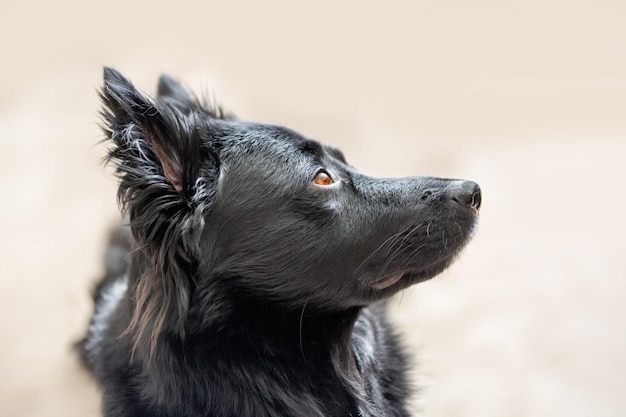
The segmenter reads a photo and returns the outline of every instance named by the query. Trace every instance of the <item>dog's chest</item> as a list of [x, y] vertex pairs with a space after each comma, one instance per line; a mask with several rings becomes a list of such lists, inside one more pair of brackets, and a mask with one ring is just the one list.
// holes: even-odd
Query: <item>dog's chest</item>
[[385, 417], [389, 415], [386, 408], [387, 400], [384, 394], [386, 388], [383, 384], [384, 366], [384, 358], [385, 354], [384, 347], [385, 329], [381, 327], [381, 324], [373, 311], [365, 309], [355, 324], [352, 337], [352, 346], [361, 380], [360, 389], [357, 400], [359, 416], [366, 417]]

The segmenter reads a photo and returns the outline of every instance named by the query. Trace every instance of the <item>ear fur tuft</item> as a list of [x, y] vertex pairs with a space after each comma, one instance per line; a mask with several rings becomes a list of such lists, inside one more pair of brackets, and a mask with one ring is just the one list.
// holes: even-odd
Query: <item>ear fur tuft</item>
[[[199, 240], [204, 224], [204, 217], [212, 205], [219, 171], [219, 159], [215, 150], [207, 114], [196, 111], [183, 111], [178, 104], [159, 98], [153, 99], [140, 93], [122, 74], [112, 68], [104, 68], [104, 85], [101, 91], [103, 124], [103, 129], [113, 146], [108, 153], [108, 161], [114, 162], [120, 182], [118, 196], [123, 210], [128, 213], [131, 229], [138, 247], [130, 261], [147, 263], [146, 272], [131, 281], [133, 316], [128, 332], [133, 335], [136, 348], [148, 346], [151, 353], [160, 337], [165, 331], [183, 338], [189, 297], [198, 260]], [[171, 84], [169, 93], [179, 94]]]
[[[125, 129], [140, 129], [139, 136], [132, 139], [140, 139], [147, 143], [155, 157], [155, 161], [161, 165], [163, 175], [179, 193], [183, 192], [184, 183], [182, 163], [174, 147], [169, 145], [174, 145], [172, 136], [175, 132], [171, 131], [158, 108], [156, 103], [136, 90], [132, 83], [117, 71], [110, 68], [104, 68], [104, 85], [101, 95], [105, 108], [103, 114], [109, 129], [106, 133], [113, 133]], [[118, 141], [117, 146], [124, 145]], [[136, 141], [135, 146], [142, 145]], [[124, 140], [123, 136], [118, 139]]]

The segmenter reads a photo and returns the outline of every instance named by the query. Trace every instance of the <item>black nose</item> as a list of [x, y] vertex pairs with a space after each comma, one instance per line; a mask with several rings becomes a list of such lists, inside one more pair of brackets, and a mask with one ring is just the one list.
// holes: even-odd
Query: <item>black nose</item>
[[481, 191], [479, 185], [472, 181], [458, 181], [452, 188], [450, 192], [450, 198], [463, 206], [473, 208], [477, 210], [481, 207]]

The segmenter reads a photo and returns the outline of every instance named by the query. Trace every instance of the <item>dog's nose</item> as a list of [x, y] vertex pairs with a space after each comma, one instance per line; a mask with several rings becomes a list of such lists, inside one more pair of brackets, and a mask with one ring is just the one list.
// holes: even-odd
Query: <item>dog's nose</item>
[[458, 181], [450, 192], [450, 198], [463, 206], [472, 208], [479, 210], [481, 203], [481, 191], [479, 185], [472, 181]]

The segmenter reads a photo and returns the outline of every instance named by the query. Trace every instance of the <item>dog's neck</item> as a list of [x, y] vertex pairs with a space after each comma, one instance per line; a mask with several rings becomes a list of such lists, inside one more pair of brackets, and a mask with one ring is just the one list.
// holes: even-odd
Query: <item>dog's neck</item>
[[[223, 306], [227, 313], [214, 322], [194, 323], [192, 307], [191, 325], [184, 339], [173, 337], [162, 337], [152, 363], [159, 368], [158, 377], [152, 378], [154, 390], [159, 391], [163, 402], [172, 404], [181, 401], [174, 392], [168, 392], [167, 386], [186, 378], [194, 381], [189, 386], [204, 387], [194, 396], [199, 397], [198, 406], [202, 407], [204, 402], [212, 402], [211, 398], [220, 398], [220, 407], [227, 406], [229, 397], [235, 409], [243, 403], [268, 404], [277, 401], [284, 401], [285, 415], [299, 415], [306, 410], [306, 415], [345, 416], [358, 414], [358, 398], [363, 398], [362, 383], [352, 345], [352, 330], [361, 311], [360, 307], [330, 312], [310, 305], [294, 308], [276, 305], [260, 300], [239, 295], [235, 298], [237, 305]], [[225, 373], [235, 372], [244, 375], [239, 380], [248, 380], [250, 385], [229, 387], [223, 384], [230, 379], [219, 376]], [[287, 385], [292, 389], [282, 391], [285, 398], [276, 399], [277, 392]], [[298, 398], [290, 397], [299, 392]]]
[[[352, 329], [362, 309], [358, 307], [332, 311], [315, 307], [309, 304], [296, 307], [275, 304], [259, 299], [251, 298], [240, 294], [230, 299], [237, 299], [237, 305], [231, 305], [228, 316], [221, 319], [213, 325], [195, 332], [189, 335], [189, 343], [201, 351], [217, 351], [235, 361], [261, 360], [267, 362], [275, 361], [274, 366], [296, 370], [293, 375], [301, 378], [303, 369], [330, 376], [339, 372], [348, 372], [357, 368], [352, 349]], [[222, 352], [222, 346], [226, 339], [228, 346], [238, 346], [238, 352]], [[219, 340], [221, 344], [215, 344], [214, 340]]]

